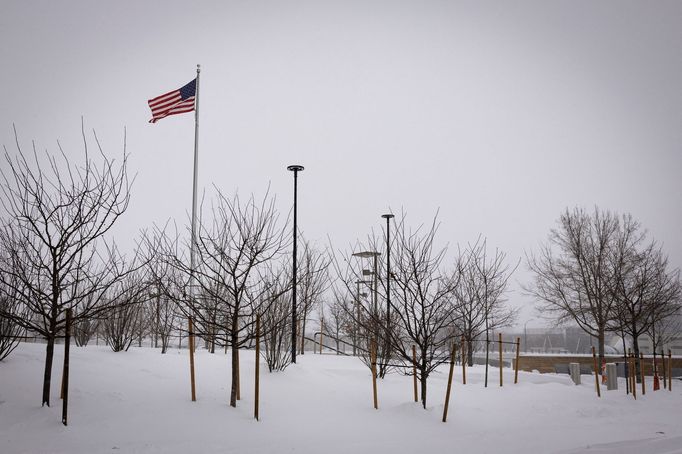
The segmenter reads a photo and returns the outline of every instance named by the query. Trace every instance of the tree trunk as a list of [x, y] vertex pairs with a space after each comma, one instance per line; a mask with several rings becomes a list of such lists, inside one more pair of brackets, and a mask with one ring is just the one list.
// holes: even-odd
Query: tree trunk
[[211, 313], [211, 324], [210, 347], [210, 352], [211, 354], [215, 354], [216, 337], [217, 329], [216, 330], [217, 322], [217, 310], [218, 309], [214, 308]]
[[484, 387], [487, 387], [488, 381], [488, 371], [489, 351], [489, 344], [490, 344], [488, 331], [486, 329], [486, 336], [485, 357], [485, 374]]
[[[641, 383], [641, 377], [640, 373], [641, 367], [640, 355], [638, 341], [638, 336], [635, 334], [633, 334], [633, 346], [635, 362], [635, 375], [637, 383]], [[637, 332], [633, 322], [633, 333], [637, 333]]]
[[[626, 344], [625, 335], [622, 329], [621, 330], [621, 335], [623, 347], [623, 358], [624, 372], [626, 377], [628, 377], [627, 358], [627, 351]], [[630, 390], [629, 389], [629, 380], [625, 379], [626, 387], [626, 394], [629, 394]]]
[[232, 378], [230, 398], [230, 406], [235, 407], [238, 396], [239, 376], [239, 370], [238, 325], [237, 311], [235, 308], [235, 313], [232, 319], [231, 334], [232, 358]]
[[215, 354], [216, 336], [216, 330], [215, 326], [216, 322], [214, 316], [212, 323], [210, 342], [210, 352], [211, 354]]
[[[158, 348], [158, 341], [160, 326], [160, 299], [161, 301], [160, 291], [157, 286], [157, 291], [158, 295], [156, 300], [155, 313], [155, 317], [154, 340], [154, 348]], [[162, 353], [166, 353], [163, 350]]]
[[42, 405], [43, 407], [46, 403], [49, 408], [50, 404], [50, 396], [51, 378], [54, 349], [55, 340], [54, 335], [50, 335], [47, 339], [47, 343], [45, 364], [44, 377], [42, 397]]
[[473, 367], [474, 363], [473, 358], [473, 347], [474, 343], [473, 342], [473, 338], [465, 338], [467, 347], [467, 361], [468, 367]]
[[230, 407], [236, 407], [237, 395], [237, 391], [239, 376], [239, 360], [238, 358], [239, 350], [237, 345], [236, 336], [233, 336], [232, 343], [231, 356], [231, 363], [232, 369], [231, 380]]
[[603, 330], [602, 329], [599, 333], [599, 364], [596, 366], [600, 369], [593, 372], [596, 374], [602, 375], [601, 370], [602, 364], [604, 364], [604, 346], [605, 342], [604, 340], [606, 336]]

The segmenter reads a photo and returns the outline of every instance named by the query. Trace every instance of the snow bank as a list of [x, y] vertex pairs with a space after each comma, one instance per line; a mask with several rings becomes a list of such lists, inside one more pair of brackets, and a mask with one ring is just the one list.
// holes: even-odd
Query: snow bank
[[593, 380], [583, 377], [583, 385], [575, 386], [566, 375], [520, 373], [520, 384], [513, 385], [513, 371], [505, 369], [503, 388], [498, 387], [498, 369], [491, 368], [489, 387], [483, 388], [483, 366], [467, 369], [467, 385], [461, 384], [461, 367], [456, 368], [447, 424], [441, 422], [448, 367], [438, 370], [429, 382], [427, 411], [412, 401], [412, 378], [395, 373], [379, 381], [379, 411], [372, 409], [370, 372], [357, 358], [307, 353], [284, 372], [270, 374], [262, 362], [260, 423], [253, 419], [253, 351], [242, 351], [241, 399], [236, 409], [229, 407], [229, 356], [197, 351], [197, 402], [190, 402], [188, 351], [171, 350], [166, 355], [149, 348], [133, 348], [128, 352], [114, 353], [105, 347], [72, 348], [69, 427], [62, 426], [59, 393], [62, 348], [56, 349], [51, 408], [40, 408], [41, 382], [45, 345], [24, 343], [0, 365], [0, 453], [20, 453], [315, 453], [319, 454], [429, 452], [513, 453], [517, 452], [560, 453], [590, 452], [595, 453], [682, 453], [682, 382], [676, 382], [672, 391], [649, 392], [635, 401], [624, 393], [622, 379], [619, 391], [603, 391], [601, 400], [595, 396]]

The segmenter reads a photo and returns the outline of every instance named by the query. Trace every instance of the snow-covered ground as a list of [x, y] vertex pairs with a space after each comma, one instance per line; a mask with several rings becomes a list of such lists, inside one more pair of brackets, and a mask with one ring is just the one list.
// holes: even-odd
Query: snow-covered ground
[[41, 382], [45, 345], [24, 343], [0, 365], [0, 453], [316, 453], [320, 454], [351, 453], [552, 453], [682, 453], [682, 382], [674, 382], [672, 391], [649, 392], [635, 401], [622, 390], [607, 392], [604, 387], [601, 399], [597, 398], [592, 377], [583, 376], [583, 385], [574, 386], [567, 375], [520, 373], [519, 385], [513, 385], [513, 372], [505, 368], [505, 384], [501, 389], [497, 383], [498, 369], [492, 368], [490, 386], [483, 388], [483, 366], [467, 369], [467, 385], [461, 385], [461, 368], [456, 368], [447, 424], [441, 422], [448, 368], [444, 366], [429, 380], [429, 399], [426, 411], [413, 401], [411, 377], [394, 374], [379, 382], [379, 411], [372, 409], [370, 373], [357, 358], [306, 354], [284, 372], [270, 374], [262, 361], [260, 422], [253, 420], [254, 352], [243, 351], [241, 399], [236, 409], [229, 407], [229, 356], [198, 351], [196, 359], [198, 402], [190, 402], [188, 351], [174, 349], [164, 356], [157, 350], [136, 347], [125, 353], [113, 353], [106, 347], [72, 348], [69, 427], [62, 426], [59, 390], [63, 349], [58, 346], [54, 366], [51, 408], [40, 406]]

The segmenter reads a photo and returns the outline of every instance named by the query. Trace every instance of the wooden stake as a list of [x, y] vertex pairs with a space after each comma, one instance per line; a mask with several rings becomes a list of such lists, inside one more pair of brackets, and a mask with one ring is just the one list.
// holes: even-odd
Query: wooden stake
[[[631, 361], [631, 369], [632, 367], [631, 376], [631, 380], [630, 385], [631, 383], [631, 388], [636, 388], [636, 365], [634, 357], [634, 353], [630, 353]], [[633, 389], [633, 396], [636, 400], [635, 390]]]
[[628, 352], [626, 361], [627, 365], [627, 375], [626, 377], [627, 381], [627, 385], [629, 388], [631, 392], [632, 390], [632, 370], [631, 357], [631, 353], [629, 350]]
[[376, 369], [377, 351], [376, 340], [374, 338], [371, 342], [370, 353], [371, 371], [372, 375], [373, 399], [373, 404], [375, 409], [378, 409], [377, 384], [376, 380], [377, 376]]
[[502, 341], [502, 333], [498, 333], [498, 337], [499, 359], [499, 377], [500, 387], [504, 386], [503, 385], [503, 362]]
[[319, 351], [320, 355], [322, 354], [323, 344], [323, 331], [324, 323], [322, 318], [320, 321], [320, 344]]
[[645, 385], [644, 364], [643, 352], [642, 354], [640, 351], [640, 375], [641, 383], [642, 395], [645, 395], [646, 390]]
[[633, 367], [631, 359], [632, 359], [632, 351], [629, 347], [628, 349], [627, 358], [628, 368], [628, 373], [627, 378], [629, 385], [630, 388], [634, 394], [634, 392], [633, 388], [634, 388], [632, 377], [633, 377], [634, 372], [632, 369]]
[[417, 372], [416, 365], [417, 364], [416, 359], [416, 347], [413, 343], [412, 347], [413, 367], [413, 386], [414, 402], [418, 402]]
[[661, 387], [661, 383], [658, 377], [658, 361], [656, 361], [656, 350], [654, 350], [654, 356], [653, 360], [654, 364], [654, 377], [653, 382], [654, 380], [653, 391], [657, 391], [662, 388]]
[[448, 381], [446, 393], [442, 422], [446, 422], [449, 404], [453, 374], [456, 351], [456, 344], [453, 343], [453, 347], [452, 348], [450, 365]]
[[596, 347], [592, 346], [593, 362], [594, 366], [595, 380], [597, 394], [599, 398], [601, 397], [599, 379], [599, 372], [597, 360], [596, 355], [595, 348]]
[[69, 365], [69, 357], [71, 328], [72, 310], [67, 308], [66, 316], [66, 320], [64, 352], [64, 361], [62, 383], [63, 400], [62, 415], [62, 422], [64, 426], [67, 426], [68, 395]]
[[634, 399], [636, 400], [637, 399], [636, 392], [636, 360], [634, 356], [634, 354], [631, 358], [632, 367], [631, 376], [632, 391]]
[[191, 390], [191, 400], [196, 402], [195, 378], [194, 355], [194, 342], [193, 321], [192, 317], [189, 317], [189, 346], [190, 368]]
[[462, 346], [461, 350], [462, 362], [462, 381], [465, 386], [466, 382], [466, 365], [468, 350], [469, 346], [467, 344], [465, 350], [465, 341], [464, 336], [462, 336], [461, 341]]
[[667, 384], [666, 375], [668, 371], [666, 364], [664, 351], [662, 349], [661, 352], [661, 360], [662, 376], [664, 389], [666, 389]]
[[671, 349], [669, 349], [668, 354], [668, 390], [672, 392], [672, 356]]
[[259, 375], [260, 363], [259, 359], [260, 351], [260, 314], [257, 314], [256, 319], [256, 334], [255, 357], [255, 380], [254, 403], [254, 417], [258, 422], [259, 418]]
[[514, 384], [517, 384], [518, 382], [519, 360], [520, 358], [520, 337], [517, 337], [516, 346], [516, 354], [515, 373]]

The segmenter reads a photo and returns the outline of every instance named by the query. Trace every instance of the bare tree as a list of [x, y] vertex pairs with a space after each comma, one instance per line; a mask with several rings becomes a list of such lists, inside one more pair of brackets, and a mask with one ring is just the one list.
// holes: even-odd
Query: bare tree
[[312, 247], [309, 242], [304, 240], [304, 245], [301, 259], [299, 259], [298, 273], [299, 275], [297, 281], [300, 299], [301, 313], [298, 318], [302, 323], [301, 335], [300, 354], [304, 354], [305, 336], [306, 327], [309, 316], [313, 310], [319, 307], [322, 296], [330, 285], [328, 269], [332, 260], [325, 251], [321, 252]]
[[164, 289], [177, 295], [180, 293], [173, 285], [174, 280], [171, 280], [164, 285], [159, 284], [157, 281], [152, 289], [150, 303], [147, 307], [147, 319], [150, 321], [154, 348], [158, 348], [160, 342], [161, 354], [165, 354], [169, 347], [171, 339], [178, 317], [178, 311], [176, 307], [176, 303], [164, 293]]
[[673, 341], [680, 339], [680, 333], [682, 333], [682, 308], [678, 307], [677, 313], [662, 317], [657, 313], [654, 314], [654, 321], [647, 333], [651, 337], [653, 351], [655, 359], [657, 351], [662, 351], [664, 345], [668, 344]]
[[[408, 364], [412, 364], [412, 345], [416, 345], [418, 358], [417, 363], [418, 376], [421, 386], [421, 403], [426, 409], [427, 399], [427, 378], [441, 364], [449, 359], [448, 353], [453, 339], [448, 336], [455, 322], [453, 317], [452, 304], [453, 289], [459, 284], [446, 275], [441, 267], [447, 249], [436, 249], [434, 243], [438, 225], [435, 217], [429, 227], [422, 226], [414, 231], [407, 229], [404, 216], [396, 223], [395, 234], [396, 247], [393, 256], [392, 272], [395, 276], [393, 280], [395, 288], [391, 302], [396, 321], [394, 328], [390, 333], [392, 349], [397, 358]], [[380, 328], [379, 335], [389, 332]], [[386, 319], [380, 315], [379, 324]]]
[[[291, 276], [292, 271], [287, 264], [278, 272], [274, 271], [269, 265], [263, 277], [265, 292], [262, 297], [269, 302], [262, 305], [264, 310], [261, 315], [261, 337], [264, 347], [262, 354], [268, 366], [270, 372], [284, 370], [291, 362], [291, 301], [292, 295], [290, 291], [292, 283]], [[298, 305], [299, 314], [302, 318], [303, 307]]]
[[[72, 336], [77, 346], [82, 347], [88, 344], [93, 335], [95, 335], [99, 327], [99, 320], [89, 317], [77, 318], [77, 322], [72, 325]], [[96, 294], [91, 297], [96, 297]]]
[[106, 342], [114, 352], [127, 351], [142, 330], [141, 326], [145, 323], [144, 304], [149, 296], [145, 290], [146, 284], [138, 274], [131, 274], [114, 288], [110, 294], [112, 295], [108, 310], [104, 313], [100, 325], [102, 333]]
[[284, 370], [291, 362], [291, 326], [290, 322], [291, 310], [291, 298], [286, 294], [280, 294], [262, 315], [261, 324], [264, 333], [262, 339], [264, 347], [263, 355], [270, 372]]
[[542, 245], [538, 255], [530, 254], [527, 258], [528, 267], [535, 275], [533, 283], [523, 288], [539, 301], [538, 309], [549, 317], [554, 317], [557, 323], [573, 321], [584, 331], [598, 340], [599, 357], [603, 362], [604, 354], [605, 335], [616, 315], [617, 303], [612, 291], [614, 275], [610, 259], [613, 252], [613, 245], [619, 231], [619, 220], [615, 214], [596, 208], [591, 216], [582, 209], [577, 208], [572, 211], [567, 210], [560, 216], [558, 228], [552, 229], [547, 244]]
[[341, 349], [342, 337], [346, 337], [352, 334], [353, 330], [353, 322], [349, 315], [353, 313], [354, 305], [354, 301], [347, 293], [341, 294], [334, 292], [332, 303], [324, 313], [324, 326], [329, 336], [335, 341], [337, 355], [341, 353]]
[[[360, 358], [370, 368], [369, 350], [371, 342], [376, 341], [377, 375], [381, 379], [394, 368], [392, 349], [394, 345], [391, 333], [395, 328], [398, 316], [388, 309], [387, 287], [385, 278], [387, 271], [385, 261], [379, 258], [385, 254], [385, 242], [372, 231], [364, 243], [357, 242], [350, 252], [343, 256], [343, 268], [336, 259], [333, 262], [338, 278], [333, 289], [334, 300], [339, 302], [343, 300], [344, 304], [340, 306], [345, 308], [345, 323], [352, 339], [353, 354], [360, 353]], [[395, 248], [395, 238], [392, 243]]]
[[12, 157], [5, 147], [5, 165], [2, 169], [0, 201], [9, 221], [0, 231], [0, 240], [7, 248], [8, 260], [3, 260], [0, 278], [4, 287], [9, 287], [16, 297], [29, 311], [30, 317], [9, 317], [24, 328], [43, 336], [47, 341], [42, 398], [43, 405], [49, 404], [54, 345], [64, 328], [66, 309], [73, 308], [75, 324], [106, 309], [104, 294], [130, 270], [115, 247], [106, 244], [102, 239], [128, 207], [130, 184], [127, 173], [127, 158], [124, 139], [122, 161], [118, 164], [104, 154], [96, 135], [93, 134], [99, 156], [99, 165], [90, 157], [88, 143], [83, 129], [84, 159], [79, 165], [71, 163], [58, 142], [60, 154], [39, 156], [34, 144], [32, 156], [25, 155], [16, 138], [17, 155]]
[[[344, 295], [353, 295], [352, 304], [344, 304], [346, 322], [351, 333], [353, 348], [353, 354], [359, 354], [359, 357], [367, 367], [371, 368], [370, 355], [370, 345], [375, 341], [378, 367], [377, 374], [382, 379], [389, 367], [381, 368], [381, 365], [387, 366], [388, 358], [387, 351], [391, 346], [390, 339], [386, 336], [385, 307], [381, 307], [378, 296], [379, 292], [379, 262], [377, 262], [377, 276], [373, 270], [366, 270], [360, 259], [369, 257], [376, 252], [373, 246], [373, 237], [369, 236], [368, 245], [357, 243], [349, 253], [344, 254], [341, 262], [334, 257], [332, 261], [337, 277], [332, 288], [332, 295], [335, 300], [345, 300]], [[370, 275], [376, 279], [369, 279]], [[341, 267], [340, 263], [346, 264]]]
[[[196, 254], [196, 270], [191, 270], [184, 251], [189, 248], [179, 249], [177, 240], [165, 240], [165, 258], [170, 266], [182, 276], [184, 288], [189, 292], [193, 275], [197, 290], [194, 298], [176, 300], [181, 311], [195, 320], [195, 332], [202, 336], [211, 335], [232, 349], [232, 381], [229, 405], [236, 406], [239, 371], [239, 348], [253, 343], [255, 332], [255, 314], [266, 312], [266, 305], [277, 299], [265, 297], [271, 289], [262, 280], [267, 265], [280, 256], [287, 245], [282, 227], [278, 226], [278, 217], [273, 200], [267, 193], [260, 203], [251, 196], [244, 205], [237, 195], [229, 199], [219, 192], [216, 203], [211, 211], [213, 218], [208, 225], [200, 220], [195, 246]], [[215, 304], [219, 314], [216, 318], [211, 315]], [[170, 298], [179, 298], [172, 292], [166, 292]]]
[[[653, 241], [643, 246], [645, 236], [639, 223], [633, 220], [631, 216], [627, 215], [623, 217], [618, 237], [613, 249], [612, 263], [614, 275], [612, 291], [617, 302], [617, 316], [613, 323], [613, 330], [631, 336], [635, 358], [640, 356], [639, 337], [652, 330], [657, 320], [665, 319], [677, 313], [680, 307], [680, 293], [679, 270], [668, 271], [668, 260], [658, 245]], [[639, 377], [639, 362], [636, 362], [636, 376]]]
[[[142, 247], [144, 247], [148, 265], [145, 269], [147, 285], [149, 289], [149, 302], [146, 307], [146, 314], [154, 348], [158, 348], [160, 341], [161, 349], [161, 354], [165, 354], [170, 344], [170, 340], [178, 318], [178, 311], [175, 301], [182, 300], [183, 296], [183, 282], [177, 270], [169, 265], [162, 255], [165, 229], [150, 237], [146, 232]], [[215, 343], [211, 347], [215, 349]]]
[[510, 326], [515, 320], [519, 310], [506, 307], [504, 295], [507, 289], [509, 279], [518, 266], [518, 261], [513, 267], [506, 263], [506, 254], [497, 248], [492, 255], [487, 248], [487, 240], [479, 237], [474, 244], [469, 244], [464, 250], [460, 250], [456, 263], [453, 280], [458, 284], [452, 287], [455, 303], [453, 307], [458, 331], [463, 336], [470, 347], [467, 352], [467, 361], [469, 365], [473, 365], [473, 348], [483, 335], [485, 336], [486, 368], [486, 386], [487, 384], [487, 367], [491, 332]]

